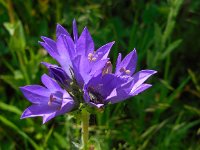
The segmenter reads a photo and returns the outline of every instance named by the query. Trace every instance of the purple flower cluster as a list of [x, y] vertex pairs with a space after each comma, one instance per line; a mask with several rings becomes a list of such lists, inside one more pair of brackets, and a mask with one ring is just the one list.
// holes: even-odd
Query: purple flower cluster
[[54, 117], [80, 108], [80, 106], [87, 106], [99, 108], [103, 107], [109, 103], [117, 103], [136, 95], [151, 87], [151, 85], [144, 83], [150, 76], [157, 72], [153, 70], [142, 70], [134, 74], [136, 68], [137, 58], [137, 54], [135, 49], [131, 52], [123, 59], [120, 53], [118, 56], [114, 72], [108, 55], [114, 42], [110, 42], [95, 50], [94, 42], [86, 26], [79, 37], [75, 19], [73, 22], [73, 37], [71, 37], [67, 30], [65, 30], [62, 26], [58, 24], [56, 30], [56, 41], [46, 37], [42, 37], [43, 42], [39, 42], [47, 51], [59, 64], [60, 66], [55, 65], [44, 62], [41, 63], [46, 66], [49, 72], [49, 75], [44, 74], [41, 79], [44, 86], [36, 85], [29, 85], [20, 88], [24, 95], [32, 104], [32, 105], [25, 110], [20, 118], [34, 117], [39, 116], [43, 117], [43, 123], [45, 123]]

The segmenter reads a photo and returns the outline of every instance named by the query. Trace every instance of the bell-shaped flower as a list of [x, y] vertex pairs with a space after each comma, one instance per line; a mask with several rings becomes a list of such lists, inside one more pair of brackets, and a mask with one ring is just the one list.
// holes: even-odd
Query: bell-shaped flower
[[110, 43], [104, 45], [95, 51], [95, 48], [93, 40], [87, 28], [85, 27], [82, 32], [80, 36], [78, 36], [78, 32], [76, 22], [74, 19], [73, 24], [73, 39], [70, 35], [68, 31], [64, 29], [61, 25], [58, 24], [56, 30], [56, 41], [46, 37], [42, 37], [43, 42], [39, 42], [47, 51], [51, 56], [53, 58], [59, 63], [62, 68], [71, 79], [72, 79], [74, 75], [79, 85], [82, 86], [95, 74], [101, 73], [101, 71], [105, 65], [108, 60], [108, 58], [107, 57], [114, 42], [110, 42]]
[[144, 83], [150, 76], [156, 73], [156, 71], [152, 70], [142, 70], [136, 73], [137, 74], [132, 74], [136, 71], [137, 54], [135, 49], [131, 52], [121, 61], [121, 54], [119, 54], [116, 65], [116, 68], [115, 73], [112, 73], [112, 65], [110, 61], [107, 62], [103, 69], [102, 74], [97, 75], [90, 79], [88, 83], [86, 84], [85, 85], [83, 89], [84, 93], [85, 102], [94, 106], [99, 107], [109, 103], [115, 103], [119, 102], [136, 95], [151, 87], [151, 85], [149, 84]]
[[67, 91], [62, 89], [57, 82], [56, 82], [51, 78], [45, 74], [44, 74], [41, 79], [42, 79], [42, 83], [46, 86], [34, 85], [28, 85], [20, 88], [25, 97], [33, 104], [27, 108], [23, 113], [21, 117], [21, 119], [31, 117], [36, 117], [38, 116], [43, 117], [43, 123], [45, 123], [54, 117], [72, 111], [75, 106], [75, 102], [74, 101]]

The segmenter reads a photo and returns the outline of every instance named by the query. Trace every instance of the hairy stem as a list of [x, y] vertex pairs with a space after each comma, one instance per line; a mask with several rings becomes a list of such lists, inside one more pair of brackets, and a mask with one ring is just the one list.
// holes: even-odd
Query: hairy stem
[[90, 114], [86, 111], [88, 110], [83, 109], [82, 111], [82, 115], [81, 120], [82, 120], [81, 124], [82, 128], [82, 144], [83, 150], [87, 150], [88, 148], [88, 144], [89, 130], [88, 132], [89, 124], [89, 120]]

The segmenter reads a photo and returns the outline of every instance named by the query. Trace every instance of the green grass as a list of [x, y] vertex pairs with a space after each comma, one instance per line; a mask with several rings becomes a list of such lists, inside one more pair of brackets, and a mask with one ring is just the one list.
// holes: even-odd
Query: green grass
[[71, 24], [74, 17], [78, 21], [79, 34], [85, 25], [87, 26], [93, 37], [97, 48], [108, 42], [115, 41], [110, 55], [113, 63], [116, 59], [119, 52], [124, 56], [129, 53], [132, 49], [136, 48], [138, 53], [138, 61], [137, 70], [144, 69], [154, 69], [159, 72], [148, 81], [154, 86], [145, 92], [122, 103], [107, 106], [104, 111], [92, 116], [90, 120], [90, 144], [94, 146], [97, 150], [105, 150], [109, 149], [118, 150], [200, 150], [200, 143], [199, 139], [200, 135], [200, 101], [200, 80], [199, 71], [200, 63], [198, 60], [200, 45], [199, 37], [200, 33], [199, 9], [200, 5], [200, 1], [168, 0], [161, 1], [151, 0], [135, 0], [125, 2], [121, 0], [94, 1], [90, 0], [86, 1], [54, 1], [48, 0], [28, 1], [18, 0], [14, 1], [8, 0], [0, 0], [0, 93], [0, 150], [8, 149], [76, 149], [80, 142], [80, 123], [68, 114], [56, 118], [42, 126], [41, 118], [32, 118], [20, 120], [20, 116], [22, 112], [30, 103], [24, 98], [18, 87], [29, 84], [40, 84], [40, 76], [47, 71], [39, 62], [46, 61], [55, 63], [38, 43], [41, 35], [55, 38], [55, 31], [56, 23], [60, 23], [71, 32]]

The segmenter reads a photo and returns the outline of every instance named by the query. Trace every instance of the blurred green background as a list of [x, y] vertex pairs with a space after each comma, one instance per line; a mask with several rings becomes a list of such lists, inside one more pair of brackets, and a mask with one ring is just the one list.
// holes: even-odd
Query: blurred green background
[[134, 48], [136, 48], [139, 56], [137, 70], [144, 69], [154, 69], [159, 72], [148, 81], [153, 84], [153, 87], [145, 92], [124, 102], [106, 107], [104, 111], [96, 115], [92, 115], [90, 121], [90, 143], [98, 150], [169, 150], [200, 150], [200, 60], [200, 0], [194, 0], [85, 0], [76, 1], [70, 0], [66, 1], [60, 0], [0, 0], [0, 150], [49, 149], [61, 149], [74, 150], [80, 142], [80, 123], [68, 115], [59, 116], [43, 126], [41, 118], [32, 118], [20, 120], [20, 116], [23, 110], [30, 105], [19, 90], [19, 86], [30, 84], [41, 84], [40, 80], [40, 76], [47, 71], [40, 63], [42, 61], [54, 62], [46, 52], [38, 43], [40, 36], [46, 36], [55, 39], [55, 30], [57, 22], [61, 24], [71, 33], [72, 20], [75, 18], [78, 24], [79, 34], [86, 25], [93, 36], [97, 48], [106, 43], [112, 41], [116, 41], [110, 55], [113, 63], [120, 51], [124, 56]]

